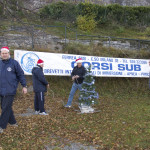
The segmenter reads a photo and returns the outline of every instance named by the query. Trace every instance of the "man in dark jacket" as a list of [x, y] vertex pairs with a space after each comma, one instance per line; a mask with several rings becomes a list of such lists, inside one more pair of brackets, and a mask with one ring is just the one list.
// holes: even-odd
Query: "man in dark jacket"
[[0, 133], [2, 133], [4, 128], [5, 129], [6, 129], [8, 122], [10, 125], [17, 126], [15, 118], [13, 113], [12, 106], [15, 94], [18, 86], [18, 82], [20, 82], [23, 87], [23, 93], [26, 94], [27, 92], [26, 82], [23, 70], [22, 69], [17, 61], [11, 58], [10, 57], [9, 48], [7, 47], [2, 47], [0, 53], [1, 58], [0, 63], [0, 90], [1, 108], [2, 110], [0, 118]]
[[44, 106], [44, 102], [45, 100], [44, 95], [47, 90], [47, 87], [49, 87], [49, 85], [44, 76], [43, 69], [44, 65], [44, 61], [40, 59], [39, 59], [37, 63], [37, 66], [32, 69], [32, 75], [33, 83], [33, 87], [35, 94], [34, 102], [35, 114], [45, 115], [49, 115], [45, 112]]
[[82, 59], [80, 58], [76, 60], [77, 66], [75, 67], [74, 68], [71, 74], [72, 79], [74, 82], [71, 89], [67, 104], [66, 103], [65, 107], [70, 108], [72, 103], [73, 98], [75, 93], [78, 89], [80, 90], [82, 89], [82, 85], [86, 71], [85, 67], [83, 66], [82, 65]]

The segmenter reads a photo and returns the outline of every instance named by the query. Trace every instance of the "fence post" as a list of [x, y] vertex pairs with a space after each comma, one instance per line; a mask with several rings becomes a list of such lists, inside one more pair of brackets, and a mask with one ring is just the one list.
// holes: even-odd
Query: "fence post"
[[34, 30], [33, 28], [31, 33], [32, 43], [32, 51], [34, 48]]
[[67, 29], [65, 24], [65, 46], [66, 44], [67, 33]]
[[141, 48], [140, 40], [138, 40], [138, 50], [142, 49]]
[[109, 43], [109, 49], [111, 46], [110, 37], [108, 37]]
[[107, 9], [106, 4], [105, 2], [105, 11], [104, 18], [106, 21], [106, 13]]
[[126, 25], [126, 10], [124, 6], [124, 25]]
[[77, 30], [76, 33], [76, 41], [77, 39], [78, 34], [77, 36]]

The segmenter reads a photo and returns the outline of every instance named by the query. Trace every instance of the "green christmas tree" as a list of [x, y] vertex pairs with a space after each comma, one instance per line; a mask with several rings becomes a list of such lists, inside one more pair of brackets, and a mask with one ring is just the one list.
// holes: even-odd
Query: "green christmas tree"
[[79, 94], [79, 106], [85, 105], [90, 106], [94, 104], [97, 104], [98, 103], [97, 100], [99, 97], [98, 93], [95, 91], [95, 81], [93, 77], [92, 70], [91, 72], [91, 67], [90, 65], [87, 69], [87, 74], [86, 72], [85, 78], [82, 85], [82, 88]]

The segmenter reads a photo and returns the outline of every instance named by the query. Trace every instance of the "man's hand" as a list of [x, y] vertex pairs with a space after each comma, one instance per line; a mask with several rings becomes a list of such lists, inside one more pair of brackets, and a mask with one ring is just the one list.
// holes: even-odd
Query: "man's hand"
[[51, 87], [49, 86], [51, 85], [47, 84], [47, 88]]
[[27, 88], [25, 87], [23, 87], [22, 92], [23, 94], [27, 94]]
[[75, 77], [74, 75], [72, 78], [72, 81], [74, 81]]
[[79, 78], [78, 74], [77, 76], [76, 74], [75, 78]]

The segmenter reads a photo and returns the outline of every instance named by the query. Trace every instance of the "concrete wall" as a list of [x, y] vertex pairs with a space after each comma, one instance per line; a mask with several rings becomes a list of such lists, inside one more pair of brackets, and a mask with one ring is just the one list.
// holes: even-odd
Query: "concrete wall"
[[[8, 45], [6, 46], [12, 47], [18, 49], [32, 49], [32, 42], [34, 42], [34, 47], [36, 51], [37, 47], [39, 49], [41, 49], [49, 51], [62, 52], [64, 44], [65, 44], [65, 39], [62, 39], [56, 36], [48, 35], [44, 36], [40, 35], [34, 37], [34, 41], [33, 41], [31, 36], [23, 34], [14, 34], [6, 33], [5, 35], [1, 36], [0, 37], [0, 47], [4, 46]], [[111, 39], [111, 41], [106, 40], [102, 39], [96, 40], [90, 41], [92, 40], [72, 40], [66, 39], [66, 44], [73, 43], [79, 43], [85, 45], [90, 45], [91, 43], [91, 42], [96, 45], [99, 44], [100, 44], [105, 47], [112, 47], [116, 49], [129, 50], [139, 50], [139, 43], [135, 41], [123, 40], [115, 40]], [[150, 43], [146, 43], [142, 42], [140, 44], [140, 49], [149, 50], [150, 48]]]

